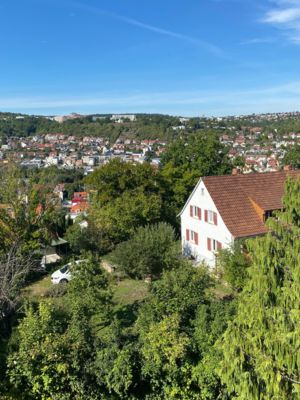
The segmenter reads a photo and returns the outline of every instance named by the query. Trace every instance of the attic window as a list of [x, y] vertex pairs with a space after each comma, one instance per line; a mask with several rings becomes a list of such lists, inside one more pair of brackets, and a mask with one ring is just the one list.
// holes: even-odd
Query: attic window
[[272, 217], [273, 213], [273, 211], [266, 211], [264, 216], [264, 220], [267, 221], [268, 218]]
[[201, 188], [201, 195], [204, 196], [204, 188]]

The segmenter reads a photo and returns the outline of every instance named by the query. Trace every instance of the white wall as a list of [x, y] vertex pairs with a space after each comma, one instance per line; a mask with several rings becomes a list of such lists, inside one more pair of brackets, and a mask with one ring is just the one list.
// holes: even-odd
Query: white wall
[[[222, 244], [222, 248], [226, 248], [230, 247], [234, 239], [224, 223], [213, 201], [202, 180], [199, 181], [193, 194], [186, 204], [181, 216], [181, 233], [183, 254], [187, 255], [191, 255], [196, 258], [199, 263], [203, 261], [211, 267], [215, 267], [215, 255], [213, 251], [209, 251], [207, 245], [207, 237], [218, 241]], [[210, 210], [217, 213], [217, 225], [214, 225], [205, 221], [204, 210]], [[198, 245], [194, 244], [187, 240], [186, 235], [186, 229], [192, 230], [198, 233]], [[201, 208], [201, 220], [190, 216], [190, 205]], [[202, 189], [204, 189], [204, 193], [202, 196]]]

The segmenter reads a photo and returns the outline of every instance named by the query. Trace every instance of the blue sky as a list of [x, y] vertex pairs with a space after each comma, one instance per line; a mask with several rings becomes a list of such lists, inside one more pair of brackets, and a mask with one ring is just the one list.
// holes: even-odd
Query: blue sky
[[0, 110], [40, 114], [63, 114], [71, 112], [89, 113], [130, 112], [155, 112], [189, 116], [241, 114], [256, 112], [300, 111], [300, 0], [88, 0], [1, 0], [0, 7]]

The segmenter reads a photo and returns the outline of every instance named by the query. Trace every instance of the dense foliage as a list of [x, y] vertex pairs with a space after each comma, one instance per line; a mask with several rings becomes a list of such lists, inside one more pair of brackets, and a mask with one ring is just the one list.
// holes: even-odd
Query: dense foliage
[[219, 175], [226, 174], [231, 172], [231, 166], [227, 154], [227, 150], [220, 142], [217, 135], [212, 132], [205, 133], [199, 132], [184, 138], [178, 139], [170, 144], [167, 149], [162, 158], [162, 175], [169, 184], [169, 188], [171, 192], [172, 205], [173, 209], [179, 211], [196, 184], [200, 176]]
[[[156, 169], [147, 164], [138, 165], [112, 161], [85, 178], [75, 172], [60, 171], [54, 168], [34, 172], [8, 168], [1, 170], [0, 213], [0, 399], [107, 400], [129, 399], [134, 400], [245, 400], [297, 400], [300, 395], [299, 359], [300, 225], [299, 181], [288, 180], [283, 211], [269, 219], [270, 233], [264, 237], [247, 241], [244, 252], [238, 243], [234, 249], [222, 252], [219, 278], [211, 276], [203, 266], [197, 268], [181, 256], [178, 248], [176, 214], [200, 175], [229, 173], [230, 167], [225, 149], [214, 134], [197, 132], [182, 138], [171, 144], [164, 155], [162, 169]], [[66, 286], [48, 290], [41, 296], [28, 296], [21, 289], [36, 277], [35, 260], [41, 248], [62, 234], [69, 242], [69, 257], [75, 255], [86, 261], [71, 267], [73, 280]], [[68, 199], [75, 190], [85, 189], [89, 191], [91, 205], [87, 216], [68, 227], [52, 189], [62, 181], [68, 185]], [[139, 299], [121, 303], [116, 294], [122, 282], [119, 271], [145, 285], [140, 279], [148, 275], [153, 278]], [[101, 266], [100, 254], [117, 266], [117, 274], [108, 276]], [[199, 129], [198, 121], [193, 121], [195, 129]]]
[[98, 264], [89, 259], [87, 262], [73, 266], [74, 277], [69, 286], [64, 309], [59, 309], [46, 302], [41, 302], [36, 310], [31, 306], [27, 308], [25, 317], [20, 324], [12, 345], [13, 350], [8, 360], [8, 368], [10, 381], [23, 397], [46, 399], [102, 398], [93, 396], [94, 388], [91, 384], [93, 377], [92, 369], [95, 340], [96, 333], [108, 323], [111, 297], [107, 280]]
[[271, 132], [277, 135], [282, 135], [291, 132], [300, 132], [300, 122], [299, 115], [270, 118], [267, 115], [259, 117], [255, 116], [246, 116], [236, 119], [228, 117], [221, 120], [202, 117], [203, 118], [191, 118], [188, 122], [183, 124], [178, 117], [156, 114], [137, 114], [135, 122], [125, 118], [122, 123], [116, 123], [110, 119], [111, 115], [80, 116], [60, 123], [42, 116], [23, 115], [10, 113], [0, 113], [0, 137], [20, 137], [50, 133], [59, 133], [67, 135], [86, 136], [99, 136], [106, 137], [112, 143], [120, 137], [140, 140], [147, 139], [158, 139], [164, 141], [170, 141], [175, 139], [186, 133], [202, 132], [213, 131], [218, 134], [222, 134], [226, 129], [230, 135], [231, 127], [249, 132], [252, 127], [260, 127], [262, 133], [261, 137], [262, 141], [267, 139], [263, 134]]
[[248, 253], [246, 249], [245, 243], [243, 243], [236, 241], [232, 248], [224, 249], [219, 252], [218, 261], [218, 267], [220, 268], [220, 272], [223, 276], [226, 282], [231, 285], [234, 290], [241, 290], [244, 286], [248, 278], [248, 268], [250, 265], [250, 258]]
[[299, 199], [300, 181], [289, 180], [287, 184], [287, 193], [284, 199], [285, 211], [278, 213], [277, 218], [270, 218], [269, 225], [273, 232], [264, 237], [256, 239], [249, 244], [253, 262], [249, 270], [249, 278], [239, 299], [237, 315], [228, 328], [223, 338], [222, 347], [224, 358], [221, 364], [220, 372], [224, 383], [237, 394], [237, 398], [253, 400], [258, 399], [299, 399], [300, 393], [300, 365], [299, 361], [300, 335], [300, 302], [299, 298], [300, 288], [300, 258], [299, 254], [300, 204]]
[[[231, 304], [223, 303], [213, 300], [207, 291], [213, 283], [206, 272], [183, 263], [180, 268], [166, 273], [151, 288], [148, 299], [140, 308], [131, 325], [113, 312], [108, 282], [96, 263], [90, 260], [79, 267], [68, 289], [63, 309], [45, 301], [41, 302], [37, 307], [30, 306], [11, 341], [11, 353], [8, 359], [8, 375], [12, 386], [20, 398], [63, 399], [196, 399], [215, 399], [214, 395], [223, 396], [223, 387], [214, 369], [221, 355], [211, 347], [226, 327], [233, 314], [234, 309]], [[210, 357], [210, 363], [205, 362]]]
[[176, 240], [175, 230], [169, 225], [165, 223], [161, 223], [143, 227], [139, 227], [133, 235], [128, 241], [120, 243], [111, 254], [111, 262], [116, 265], [129, 276], [135, 278], [143, 278], [148, 275], [157, 277], [161, 274], [163, 270], [174, 268], [180, 260], [180, 247]]
[[289, 148], [284, 157], [283, 162], [284, 165], [288, 165], [292, 167], [292, 168], [299, 169], [300, 167], [300, 146], [298, 145], [295, 146], [290, 148]]
[[109, 139], [111, 143], [115, 142], [120, 136], [136, 139], [154, 139], [169, 140], [173, 139], [176, 134], [172, 127], [180, 125], [179, 118], [165, 115], [148, 115], [144, 114], [138, 115], [136, 121], [131, 122], [125, 118], [123, 123], [116, 123], [110, 120], [110, 115], [98, 116], [84, 116], [77, 118], [67, 120], [62, 123], [40, 116], [19, 115], [8, 113], [0, 113], [0, 137], [23, 137], [44, 134], [53, 132], [67, 135], [86, 136], [101, 136]]

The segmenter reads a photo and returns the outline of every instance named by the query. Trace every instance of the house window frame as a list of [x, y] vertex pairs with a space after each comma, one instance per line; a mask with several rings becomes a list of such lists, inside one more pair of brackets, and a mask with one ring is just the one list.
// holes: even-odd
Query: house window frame
[[218, 252], [218, 241], [214, 239], [211, 239], [211, 244], [212, 250], [210, 250], [214, 253]]
[[201, 208], [197, 206], [192, 205], [191, 208], [192, 206], [192, 218], [194, 218], [198, 220], [201, 220], [201, 217], [199, 217], [199, 211], [197, 210], [200, 210], [200, 216], [201, 214]]
[[186, 240], [192, 244], [199, 245], [199, 236], [198, 232], [196, 232], [190, 229], [188, 229], [189, 233], [189, 238], [190, 239]]
[[205, 215], [205, 222], [209, 223], [209, 224], [217, 226], [218, 224], [218, 213], [212, 210], [205, 209], [207, 210], [204, 211]]
[[196, 239], [195, 241], [196, 237], [196, 232], [192, 230], [190, 230], [190, 240], [192, 243], [196, 243]]
[[207, 210], [207, 222], [214, 225], [214, 213], [215, 215], [214, 211], [210, 210]]
[[208, 239], [210, 242], [210, 249], [208, 249], [210, 252], [216, 255], [221, 249], [222, 251], [223, 246], [222, 243], [217, 240], [212, 238], [208, 238]]

